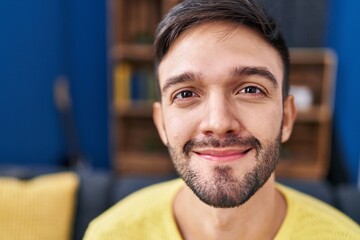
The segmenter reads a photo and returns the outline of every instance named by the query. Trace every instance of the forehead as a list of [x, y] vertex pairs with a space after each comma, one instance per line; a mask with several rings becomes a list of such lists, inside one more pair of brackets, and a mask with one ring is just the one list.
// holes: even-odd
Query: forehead
[[186, 72], [195, 72], [204, 75], [224, 74], [227, 69], [232, 69], [237, 65], [266, 67], [275, 75], [278, 80], [282, 80], [283, 70], [281, 59], [277, 51], [256, 32], [248, 27], [241, 25], [236, 25], [226, 22], [209, 22], [194, 27], [182, 33], [173, 43], [159, 65], [158, 69], [160, 85], [161, 86], [168, 77]]

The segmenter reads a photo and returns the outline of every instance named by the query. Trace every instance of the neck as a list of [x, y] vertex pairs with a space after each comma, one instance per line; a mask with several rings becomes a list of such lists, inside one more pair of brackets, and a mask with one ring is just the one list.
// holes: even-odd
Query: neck
[[280, 193], [276, 190], [274, 176], [272, 175], [262, 188], [244, 204], [238, 207], [232, 208], [215, 208], [207, 205], [197, 198], [193, 192], [186, 186], [177, 194], [174, 203], [174, 213], [181, 233], [186, 240], [193, 239], [222, 239], [226, 240], [239, 239], [273, 239], [280, 227], [286, 212], [286, 203]]

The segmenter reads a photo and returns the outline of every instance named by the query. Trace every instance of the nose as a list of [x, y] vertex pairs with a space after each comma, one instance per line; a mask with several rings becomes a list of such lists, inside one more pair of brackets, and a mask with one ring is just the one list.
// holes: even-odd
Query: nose
[[208, 99], [205, 104], [203, 116], [200, 125], [200, 130], [204, 135], [217, 137], [218, 138], [222, 138], [228, 135], [233, 134], [238, 134], [241, 128], [240, 120], [238, 115], [236, 105], [229, 100], [226, 96], [213, 96]]

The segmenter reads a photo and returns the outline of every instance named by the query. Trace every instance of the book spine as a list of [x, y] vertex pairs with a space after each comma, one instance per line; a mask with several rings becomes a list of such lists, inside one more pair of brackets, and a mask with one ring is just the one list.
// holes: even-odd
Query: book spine
[[129, 91], [130, 87], [131, 67], [128, 63], [120, 63], [115, 67], [114, 72], [114, 94], [115, 106], [118, 108], [124, 108], [128, 107], [131, 103]]
[[157, 99], [156, 92], [156, 79], [153, 71], [146, 69], [134, 69], [134, 66], [126, 62], [123, 62], [116, 65], [114, 69], [114, 97], [115, 107], [121, 109], [125, 109], [135, 104], [141, 104], [143, 103], [148, 104], [152, 102]]

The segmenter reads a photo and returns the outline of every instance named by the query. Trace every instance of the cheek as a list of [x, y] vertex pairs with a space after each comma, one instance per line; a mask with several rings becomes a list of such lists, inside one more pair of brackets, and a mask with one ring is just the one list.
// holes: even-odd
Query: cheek
[[245, 129], [252, 135], [260, 140], [271, 140], [277, 137], [279, 133], [281, 127], [282, 117], [282, 109], [277, 107], [278, 108], [264, 108], [260, 107], [258, 108], [254, 107], [249, 109], [247, 113], [243, 113], [248, 117], [242, 118]]
[[182, 145], [187, 141], [193, 138], [192, 133], [194, 133], [196, 128], [196, 122], [194, 118], [191, 114], [184, 112], [172, 111], [168, 111], [164, 113], [164, 123], [168, 139], [171, 145]]

